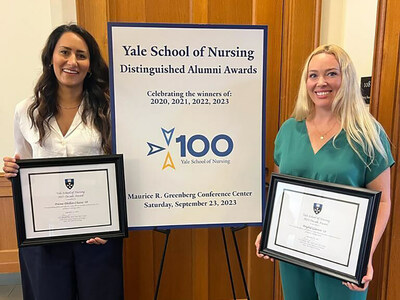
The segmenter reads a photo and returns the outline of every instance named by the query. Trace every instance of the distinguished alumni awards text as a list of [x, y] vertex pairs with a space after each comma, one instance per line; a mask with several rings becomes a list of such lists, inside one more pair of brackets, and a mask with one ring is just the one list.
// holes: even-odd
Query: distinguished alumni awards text
[[[134, 46], [122, 45], [123, 56], [127, 57], [143, 57], [149, 55], [153, 57], [176, 57], [183, 58], [192, 56], [198, 58], [224, 58], [245, 59], [248, 61], [252, 61], [255, 57], [254, 55], [255, 51], [250, 49], [242, 49], [238, 46], [234, 49], [222, 49], [217, 47], [203, 46], [201, 48], [191, 51], [190, 46], [186, 46], [180, 49], [170, 48], [166, 45], [161, 47], [155, 46], [150, 47], [150, 51], [146, 48], [144, 48], [139, 45]], [[187, 65], [183, 64], [178, 66], [171, 65], [173, 64], [153, 66], [145, 66], [141, 64], [136, 65], [132, 64], [127, 63], [123, 64], [120, 64], [120, 73], [142, 74], [146, 74], [153, 76], [156, 74], [257, 74], [258, 70], [253, 65], [241, 66], [224, 66], [220, 65], [214, 66], [206, 66], [195, 64]]]

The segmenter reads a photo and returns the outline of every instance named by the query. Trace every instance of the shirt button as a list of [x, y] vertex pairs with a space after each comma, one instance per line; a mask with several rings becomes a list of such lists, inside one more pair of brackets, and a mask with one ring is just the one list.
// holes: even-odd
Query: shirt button
[[66, 144], [64, 140], [62, 140], [62, 145], [65, 145]]

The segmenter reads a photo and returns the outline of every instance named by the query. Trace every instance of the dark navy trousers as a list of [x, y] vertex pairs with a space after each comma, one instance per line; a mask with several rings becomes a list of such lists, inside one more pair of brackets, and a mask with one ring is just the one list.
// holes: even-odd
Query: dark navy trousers
[[90, 300], [94, 299], [109, 300], [123, 300], [122, 239], [111, 239], [104, 245], [90, 245], [80, 242], [64, 243], [40, 246], [32, 246], [20, 248], [20, 261], [23, 295], [24, 300]]

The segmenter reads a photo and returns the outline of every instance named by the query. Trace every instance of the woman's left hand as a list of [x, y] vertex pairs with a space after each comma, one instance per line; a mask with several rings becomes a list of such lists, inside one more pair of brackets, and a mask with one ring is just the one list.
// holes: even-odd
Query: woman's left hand
[[88, 244], [103, 245], [107, 243], [107, 240], [97, 237], [93, 238], [92, 238], [86, 241], [87, 245]]
[[362, 278], [362, 283], [364, 283], [364, 287], [362, 288], [352, 283], [347, 282], [343, 282], [343, 284], [349, 288], [350, 290], [357, 291], [363, 291], [367, 289], [370, 281], [372, 280], [373, 276], [373, 268], [372, 263], [369, 263], [368, 266], [367, 270], [367, 274]]

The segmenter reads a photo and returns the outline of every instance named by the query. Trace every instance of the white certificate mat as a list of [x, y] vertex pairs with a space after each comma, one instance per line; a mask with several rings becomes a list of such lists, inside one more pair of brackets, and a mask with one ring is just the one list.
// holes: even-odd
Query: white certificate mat
[[[112, 225], [111, 212], [110, 190], [107, 169], [98, 169], [90, 171], [43, 173], [36, 174], [32, 173], [28, 174], [32, 205], [33, 229], [35, 232], [57, 230], [69, 230], [73, 228], [83, 228], [99, 226], [107, 226]], [[66, 186], [74, 184], [71, 189]], [[96, 214], [92, 214], [93, 210], [95, 210]]]
[[[365, 215], [367, 201], [356, 201], [347, 197], [335, 198], [330, 198], [321, 195], [320, 191], [311, 189], [300, 192], [283, 188], [280, 205], [275, 208], [280, 211], [277, 216], [277, 227], [275, 232], [270, 231], [272, 239], [275, 237], [275, 241], [270, 244], [272, 250], [283, 249], [285, 253], [290, 254], [295, 251], [299, 257], [305, 257], [312, 262], [318, 262], [322, 261], [326, 264], [335, 264], [336, 270], [340, 266], [348, 267], [352, 257], [352, 274], [355, 274], [355, 268], [357, 260], [360, 243], [354, 244], [354, 237], [356, 234], [361, 235], [364, 223], [363, 220], [358, 221], [358, 213], [359, 209], [363, 210]], [[350, 255], [353, 249], [353, 256]], [[340, 211], [340, 217], [337, 216]]]
[[265, 140], [265, 103], [267, 26], [257, 26], [150, 24], [108, 23], [109, 41], [114, 151], [124, 154], [127, 198], [128, 224], [130, 228], [172, 227], [247, 224], [261, 224], [262, 206], [265, 191]]
[[[119, 230], [118, 213], [116, 197], [116, 187], [115, 182], [110, 182], [110, 178], [115, 178], [115, 169], [113, 164], [97, 165], [58, 167], [56, 172], [45, 172], [46, 168], [21, 169], [21, 184], [23, 193], [26, 237], [31, 238], [70, 235], [76, 233], [82, 234], [87, 233], [102, 232]], [[73, 179], [73, 186], [69, 188], [71, 181]]]
[[263, 229], [261, 252], [272, 257], [292, 263], [348, 281], [359, 284], [366, 271], [376, 218], [379, 205], [380, 193], [365, 189], [278, 174], [272, 174]]

